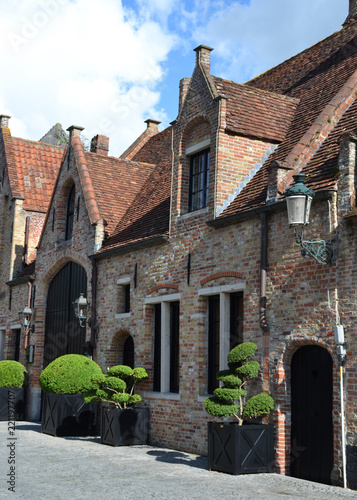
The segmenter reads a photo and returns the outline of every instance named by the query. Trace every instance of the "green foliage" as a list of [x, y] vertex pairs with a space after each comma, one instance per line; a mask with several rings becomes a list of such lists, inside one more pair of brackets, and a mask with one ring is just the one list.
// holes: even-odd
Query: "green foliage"
[[249, 342], [245, 342], [238, 345], [232, 349], [228, 355], [228, 362], [229, 366], [232, 364], [241, 363], [245, 361], [254, 355], [257, 348], [256, 344]]
[[213, 416], [222, 417], [230, 417], [234, 416], [238, 419], [239, 425], [243, 425], [243, 419], [256, 418], [269, 414], [274, 409], [274, 400], [270, 395], [263, 393], [253, 396], [246, 402], [242, 401], [247, 395], [247, 391], [243, 388], [248, 380], [257, 377], [260, 369], [259, 363], [250, 359], [254, 354], [258, 347], [252, 342], [247, 342], [238, 345], [231, 350], [228, 356], [228, 362], [229, 370], [222, 370], [217, 373], [217, 379], [223, 383], [223, 386], [215, 389], [213, 395], [205, 400], [205, 408], [207, 412]]
[[257, 377], [259, 372], [260, 368], [259, 362], [255, 361], [248, 361], [243, 365], [237, 368], [236, 367], [235, 373], [239, 376], [246, 379], [249, 379]]
[[274, 400], [270, 395], [265, 393], [261, 393], [250, 398], [245, 405], [243, 411], [243, 417], [248, 419], [251, 418], [257, 418], [265, 415], [270, 413], [274, 408]]
[[141, 401], [141, 396], [133, 393], [136, 383], [148, 377], [147, 371], [143, 368], [138, 367], [133, 369], [131, 367], [124, 365], [117, 365], [109, 369], [106, 375], [102, 375], [101, 379], [94, 376], [92, 380], [95, 387], [86, 393], [84, 398], [86, 402], [97, 402], [104, 401], [113, 403], [118, 407], [123, 409], [132, 406]]
[[102, 373], [100, 366], [92, 360], [85, 356], [77, 354], [67, 354], [55, 359], [41, 372], [40, 379], [40, 386], [45, 392], [52, 393], [63, 393], [68, 394], [85, 393], [97, 386], [97, 381], [101, 379]]
[[12, 360], [4, 360], [0, 362], [0, 387], [11, 387], [15, 388], [22, 387], [26, 384], [27, 380], [27, 372], [24, 366], [20, 363], [16, 361]]

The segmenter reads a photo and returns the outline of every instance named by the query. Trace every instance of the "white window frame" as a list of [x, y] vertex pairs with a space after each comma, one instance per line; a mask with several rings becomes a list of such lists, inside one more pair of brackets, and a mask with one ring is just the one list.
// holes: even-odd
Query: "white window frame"
[[[223, 370], [227, 368], [227, 359], [230, 349], [230, 294], [237, 292], [244, 291], [246, 287], [246, 282], [241, 282], [237, 284], [217, 286], [207, 287], [198, 290], [198, 296], [205, 297], [212, 295], [220, 295], [220, 346], [219, 365], [219, 369]], [[208, 340], [207, 342], [207, 350], [208, 348]]]
[[161, 343], [160, 364], [161, 368], [160, 379], [160, 392], [156, 391], [149, 391], [145, 393], [146, 396], [151, 397], [159, 397], [169, 399], [180, 399], [180, 393], [170, 393], [170, 303], [172, 302], [181, 301], [181, 293], [175, 293], [162, 296], [145, 298], [145, 304], [150, 306], [158, 304], [161, 304]]

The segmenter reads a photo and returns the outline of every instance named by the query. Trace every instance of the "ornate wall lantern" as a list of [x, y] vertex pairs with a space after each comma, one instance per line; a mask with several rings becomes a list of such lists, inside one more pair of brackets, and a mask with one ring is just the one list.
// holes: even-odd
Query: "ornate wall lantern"
[[32, 309], [27, 306], [26, 305], [19, 313], [19, 318], [21, 326], [26, 327], [24, 328], [29, 328], [31, 323], [31, 318], [32, 320], [33, 313]]
[[79, 322], [79, 323], [82, 328], [86, 326], [86, 321], [89, 305], [89, 303], [86, 298], [85, 298], [83, 293], [80, 293], [80, 296], [73, 303], [74, 311], [75, 315]]
[[296, 241], [301, 247], [303, 256], [308, 254], [314, 258], [319, 263], [332, 265], [336, 259], [334, 247], [332, 243], [322, 240], [312, 241], [304, 240], [303, 235], [304, 227], [309, 224], [309, 218], [311, 205], [315, 192], [305, 185], [306, 174], [295, 174], [293, 176], [295, 183], [290, 189], [286, 190], [285, 195], [286, 199], [289, 225], [294, 228]]

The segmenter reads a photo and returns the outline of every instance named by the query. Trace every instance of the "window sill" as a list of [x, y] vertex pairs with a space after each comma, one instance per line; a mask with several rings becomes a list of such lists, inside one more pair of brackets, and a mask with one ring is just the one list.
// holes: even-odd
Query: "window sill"
[[197, 399], [198, 402], [203, 403], [204, 403], [205, 400], [209, 397], [213, 396], [213, 394], [209, 394], [205, 395], [199, 395]]
[[72, 238], [69, 238], [71, 239], [56, 242], [55, 247], [58, 248], [66, 245], [72, 243]]
[[192, 217], [208, 214], [209, 210], [208, 207], [206, 207], [201, 209], [189, 212], [188, 212], [177, 217], [176, 220], [179, 221], [191, 218]]
[[165, 393], [153, 391], [148, 391], [144, 392], [144, 397], [146, 397], [152, 399], [172, 400], [176, 400], [176, 401], [180, 400], [180, 394], [178, 393]]
[[119, 313], [115, 314], [115, 319], [121, 319], [128, 318], [132, 315], [131, 314], [130, 312], [126, 313]]

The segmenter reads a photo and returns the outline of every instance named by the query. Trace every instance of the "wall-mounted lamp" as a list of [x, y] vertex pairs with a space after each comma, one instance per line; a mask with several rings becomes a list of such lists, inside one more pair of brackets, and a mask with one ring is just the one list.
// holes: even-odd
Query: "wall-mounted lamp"
[[304, 227], [309, 224], [309, 218], [311, 205], [315, 192], [305, 185], [306, 174], [296, 174], [293, 176], [295, 183], [290, 189], [286, 190], [285, 195], [287, 204], [288, 220], [290, 225], [294, 230], [296, 241], [301, 247], [303, 256], [308, 254], [314, 258], [319, 263], [332, 265], [336, 257], [333, 244], [324, 240], [308, 241], [303, 239]]
[[336, 351], [339, 358], [340, 364], [343, 365], [345, 361], [346, 355], [346, 347], [344, 335], [344, 329], [343, 325], [336, 325], [334, 328], [334, 334], [336, 346]]
[[86, 326], [86, 321], [89, 305], [89, 303], [86, 298], [85, 298], [83, 293], [80, 293], [80, 296], [73, 303], [74, 311], [75, 315], [79, 322], [79, 323], [82, 328]]
[[31, 321], [33, 314], [33, 313], [32, 309], [26, 306], [19, 312], [19, 316], [20, 324], [26, 328], [30, 327]]

